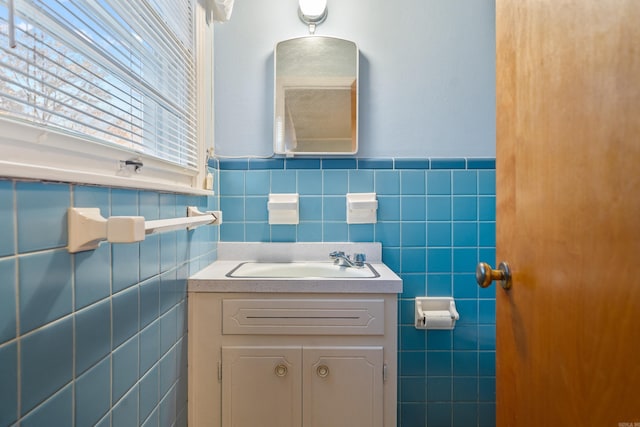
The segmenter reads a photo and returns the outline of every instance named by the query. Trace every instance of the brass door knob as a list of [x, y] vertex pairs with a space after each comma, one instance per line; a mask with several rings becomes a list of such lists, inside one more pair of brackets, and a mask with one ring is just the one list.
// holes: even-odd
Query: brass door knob
[[481, 261], [477, 266], [476, 271], [476, 281], [480, 287], [485, 288], [491, 285], [494, 280], [499, 281], [502, 287], [507, 290], [510, 289], [512, 284], [511, 279], [511, 271], [507, 262], [501, 262], [495, 271], [490, 265]]

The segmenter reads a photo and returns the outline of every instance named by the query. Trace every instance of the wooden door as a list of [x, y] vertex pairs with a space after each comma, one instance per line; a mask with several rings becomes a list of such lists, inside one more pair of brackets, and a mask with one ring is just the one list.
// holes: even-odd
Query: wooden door
[[640, 0], [496, 0], [497, 55], [497, 259], [509, 262], [513, 271], [513, 289], [507, 292], [497, 286], [497, 425], [501, 427], [528, 426], [586, 426], [640, 426]]
[[300, 427], [302, 419], [301, 410], [302, 397], [301, 380], [301, 369], [302, 351], [300, 347], [222, 347], [222, 427]]
[[368, 347], [305, 347], [303, 351], [303, 427], [383, 427], [383, 348], [376, 346]]

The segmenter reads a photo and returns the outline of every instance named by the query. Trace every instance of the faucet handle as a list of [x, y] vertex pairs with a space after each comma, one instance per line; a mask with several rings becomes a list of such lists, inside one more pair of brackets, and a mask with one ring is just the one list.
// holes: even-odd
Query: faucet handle
[[354, 264], [355, 264], [359, 266], [365, 265], [364, 264], [366, 260], [366, 255], [363, 253], [355, 253], [354, 256]]
[[330, 258], [335, 258], [344, 257], [345, 255], [346, 254], [342, 251], [334, 251], [329, 254]]

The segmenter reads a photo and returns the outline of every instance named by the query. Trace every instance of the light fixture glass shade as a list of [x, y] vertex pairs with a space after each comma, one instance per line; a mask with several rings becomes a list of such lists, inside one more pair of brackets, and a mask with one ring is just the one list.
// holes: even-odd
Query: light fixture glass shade
[[298, 13], [300, 18], [304, 23], [309, 24], [317, 24], [321, 23], [326, 19], [327, 13], [327, 0], [299, 0], [299, 6]]

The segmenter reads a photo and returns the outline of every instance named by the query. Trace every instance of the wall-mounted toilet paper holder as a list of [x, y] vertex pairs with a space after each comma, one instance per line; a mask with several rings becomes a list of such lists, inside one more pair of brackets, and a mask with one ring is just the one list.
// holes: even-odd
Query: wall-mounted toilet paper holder
[[415, 327], [418, 329], [433, 329], [446, 330], [453, 329], [457, 320], [459, 320], [459, 313], [457, 312], [454, 299], [449, 297], [415, 297]]

